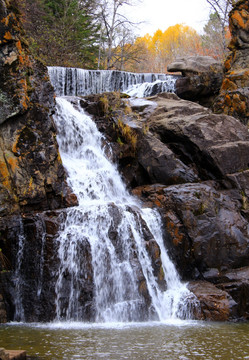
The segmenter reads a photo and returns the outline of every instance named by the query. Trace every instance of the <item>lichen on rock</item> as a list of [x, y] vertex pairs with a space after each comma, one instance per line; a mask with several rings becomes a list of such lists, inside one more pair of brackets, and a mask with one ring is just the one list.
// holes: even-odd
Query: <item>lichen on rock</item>
[[232, 35], [231, 41], [229, 45], [230, 52], [225, 62], [225, 76], [220, 91], [219, 95], [215, 101], [214, 106], [214, 111], [218, 113], [224, 112], [223, 113], [234, 116], [246, 125], [248, 125], [249, 117], [249, 39], [249, 4], [247, 0], [239, 0], [234, 6], [230, 14], [229, 23], [230, 31]]
[[0, 125], [1, 129], [0, 138], [0, 216], [8, 214], [32, 210], [52, 209], [70, 205], [70, 191], [65, 180], [66, 176], [59, 155], [55, 129], [51, 115], [54, 107], [54, 91], [49, 81], [46, 67], [31, 56], [24, 35], [20, 21], [20, 14], [14, 1], [1, 1], [0, 8]]

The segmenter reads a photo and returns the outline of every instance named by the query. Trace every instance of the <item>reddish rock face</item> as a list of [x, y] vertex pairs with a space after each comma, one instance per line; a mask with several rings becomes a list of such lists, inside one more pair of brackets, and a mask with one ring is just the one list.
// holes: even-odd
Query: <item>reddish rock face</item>
[[249, 89], [248, 91], [249, 83], [249, 5], [247, 0], [239, 0], [236, 4], [230, 14], [229, 24], [232, 37], [229, 47], [231, 51], [225, 62], [225, 71], [226, 69], [225, 77], [222, 84], [219, 96], [216, 100], [214, 107], [215, 112], [222, 112], [233, 116], [237, 118], [242, 122], [247, 125], [249, 120]]

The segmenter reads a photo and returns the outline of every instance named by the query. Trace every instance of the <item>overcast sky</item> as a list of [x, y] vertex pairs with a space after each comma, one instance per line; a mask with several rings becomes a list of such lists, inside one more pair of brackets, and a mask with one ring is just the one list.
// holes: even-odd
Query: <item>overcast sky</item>
[[137, 33], [140, 37], [148, 33], [152, 36], [156, 30], [160, 29], [164, 31], [170, 26], [181, 23], [183, 23], [192, 27], [200, 33], [208, 20], [210, 9], [206, 0], [141, 0], [139, 5], [130, 7], [126, 9], [128, 17], [137, 22], [143, 21], [147, 22], [139, 26]]

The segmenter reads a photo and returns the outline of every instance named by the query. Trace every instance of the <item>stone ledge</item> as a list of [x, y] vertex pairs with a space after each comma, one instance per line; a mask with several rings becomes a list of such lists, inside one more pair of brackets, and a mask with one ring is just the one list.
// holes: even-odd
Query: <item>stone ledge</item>
[[26, 351], [22, 350], [6, 350], [6, 351], [9, 355], [9, 359], [12, 360], [26, 360]]
[[0, 348], [0, 359], [3, 360], [26, 360], [26, 351], [22, 350], [7, 350], [3, 348]]

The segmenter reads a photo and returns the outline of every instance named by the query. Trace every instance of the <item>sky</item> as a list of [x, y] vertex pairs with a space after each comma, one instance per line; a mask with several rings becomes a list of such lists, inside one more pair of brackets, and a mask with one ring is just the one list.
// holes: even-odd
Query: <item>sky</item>
[[176, 24], [183, 23], [192, 27], [199, 33], [202, 33], [203, 26], [207, 23], [209, 16], [210, 8], [206, 0], [140, 0], [140, 4], [126, 8], [127, 16], [130, 19], [135, 22], [145, 21], [146, 22], [140, 25], [136, 32], [138, 36], [142, 36], [148, 33], [152, 36], [158, 29], [165, 31], [168, 27]]

